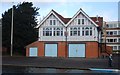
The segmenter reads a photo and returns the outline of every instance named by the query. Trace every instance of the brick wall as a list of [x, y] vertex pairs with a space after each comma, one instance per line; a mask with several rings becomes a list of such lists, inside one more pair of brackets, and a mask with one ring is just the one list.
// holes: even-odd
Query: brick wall
[[66, 57], [66, 43], [64, 42], [58, 42], [58, 57]]
[[[86, 53], [85, 56], [86, 58], [97, 58], [99, 56], [98, 43], [97, 42], [84, 42], [84, 44], [86, 44], [86, 48], [85, 49], [87, 50], [85, 52]], [[44, 51], [45, 45], [44, 45], [46, 42], [39, 42], [39, 41], [37, 41], [27, 46], [26, 46], [26, 56], [29, 56], [29, 49], [30, 47], [38, 47], [38, 56], [44, 56], [46, 54], [44, 53], [45, 51]], [[68, 49], [66, 45], [66, 42], [57, 42], [58, 45], [58, 57], [67, 57], [68, 56]], [[70, 43], [81, 43], [81, 42], [70, 42]], [[49, 42], [50, 44], [51, 42]], [[52, 42], [53, 44], [54, 42]], [[48, 43], [48, 42], [47, 42]], [[56, 42], [55, 43], [56, 43]], [[68, 42], [69, 43], [69, 42]], [[83, 42], [82, 43], [83, 43]]]
[[86, 58], [96, 58], [100, 55], [98, 54], [99, 52], [98, 47], [98, 43], [96, 42], [86, 42]]

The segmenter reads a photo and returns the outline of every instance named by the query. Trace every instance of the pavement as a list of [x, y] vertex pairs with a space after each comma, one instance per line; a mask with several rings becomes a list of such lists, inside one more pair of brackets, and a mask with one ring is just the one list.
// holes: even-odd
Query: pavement
[[104, 58], [103, 60], [103, 58], [99, 58], [95, 59], [94, 57], [94, 59], [80, 58], [65, 58], [49, 57], [32, 57], [18, 56], [19, 57], [15, 56], [12, 57], [8, 56], [3, 56], [2, 59], [2, 65], [15, 66], [23, 66], [34, 67], [49, 68], [60, 68], [75, 69], [82, 69], [97, 68], [112, 69], [120, 69], [119, 58], [118, 56], [113, 57], [113, 61], [112, 65], [114, 66], [110, 67], [109, 68], [108, 58]]

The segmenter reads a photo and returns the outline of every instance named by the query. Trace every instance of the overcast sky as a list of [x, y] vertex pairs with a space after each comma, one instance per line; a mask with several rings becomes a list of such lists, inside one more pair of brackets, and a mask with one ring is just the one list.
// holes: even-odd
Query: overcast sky
[[[53, 9], [60, 14], [65, 17], [66, 17], [70, 18], [74, 16], [77, 11], [81, 8], [82, 8], [85, 13], [89, 15], [87, 16], [94, 17], [97, 15], [104, 18], [104, 21], [117, 21], [118, 19], [118, 2], [111, 2], [113, 1], [109, 2], [86, 2], [88, 1], [84, 2], [75, 1], [77, 2], [70, 2], [69, 0], [69, 2], [66, 0], [65, 1], [63, 0], [61, 2], [57, 1], [59, 2], [52, 1], [54, 2], [41, 2], [37, 1], [35, 2], [34, 0], [33, 4], [35, 8], [36, 7], [40, 8], [39, 11], [40, 16], [38, 16], [38, 20], [44, 16], [45, 16]], [[11, 1], [6, 2], [2, 1], [4, 2], [0, 2], [0, 14], [4, 13], [6, 11], [10, 8], [11, 8], [14, 3], [14, 5], [18, 5], [16, 4], [20, 3], [15, 1], [13, 4], [12, 1], [10, 2]], [[0, 17], [1, 19], [1, 14]]]

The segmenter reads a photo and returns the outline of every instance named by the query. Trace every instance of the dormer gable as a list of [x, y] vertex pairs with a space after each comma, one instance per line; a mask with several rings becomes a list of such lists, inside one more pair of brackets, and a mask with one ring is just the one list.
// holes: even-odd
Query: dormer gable
[[[98, 25], [80, 8], [80, 10], [72, 17], [71, 20], [66, 24], [66, 26], [69, 26], [71, 22], [72, 23], [74, 20], [77, 21], [75, 23], [78, 23], [76, 25], [78, 25], [79, 24], [80, 25], [80, 24], [85, 24], [85, 23], [88, 23], [84, 21], [87, 19], [88, 21], [95, 26], [98, 27]], [[76, 19], [76, 20], [75, 19]]]
[[[69, 26], [71, 22], [75, 20], [75, 19], [79, 17], [79, 18], [81, 19], [83, 18], [80, 18], [81, 16], [83, 16], [92, 24], [97, 27], [100, 26], [102, 26], [103, 21], [103, 17], [98, 17], [98, 18], [99, 22], [96, 22], [97, 18], [97, 17], [89, 17], [80, 7], [80, 10], [71, 18], [65, 18], [61, 15], [57, 13], [57, 12], [52, 9], [47, 16], [42, 19], [44, 20], [40, 20], [42, 21], [34, 28], [38, 28], [52, 15], [65, 27]], [[85, 23], [87, 23], [86, 21]], [[81, 22], [82, 22], [83, 21], [81, 21]], [[77, 21], [77, 23], [78, 23], [78, 22]]]
[[[59, 14], [52, 9], [47, 16], [43, 18], [43, 20], [35, 27], [38, 28], [48, 19], [48, 18], [52, 16], [54, 18], [56, 18], [65, 28], [65, 23], [63, 22], [64, 18]], [[50, 24], [53, 23], [54, 23], [54, 21], [52, 22], [51, 20]]]

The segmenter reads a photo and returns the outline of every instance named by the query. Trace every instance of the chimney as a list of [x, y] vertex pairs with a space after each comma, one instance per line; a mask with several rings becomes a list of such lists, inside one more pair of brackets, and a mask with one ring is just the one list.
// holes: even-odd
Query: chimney
[[97, 18], [96, 22], [99, 22], [98, 18], [99, 16], [97, 14], [96, 18]]

